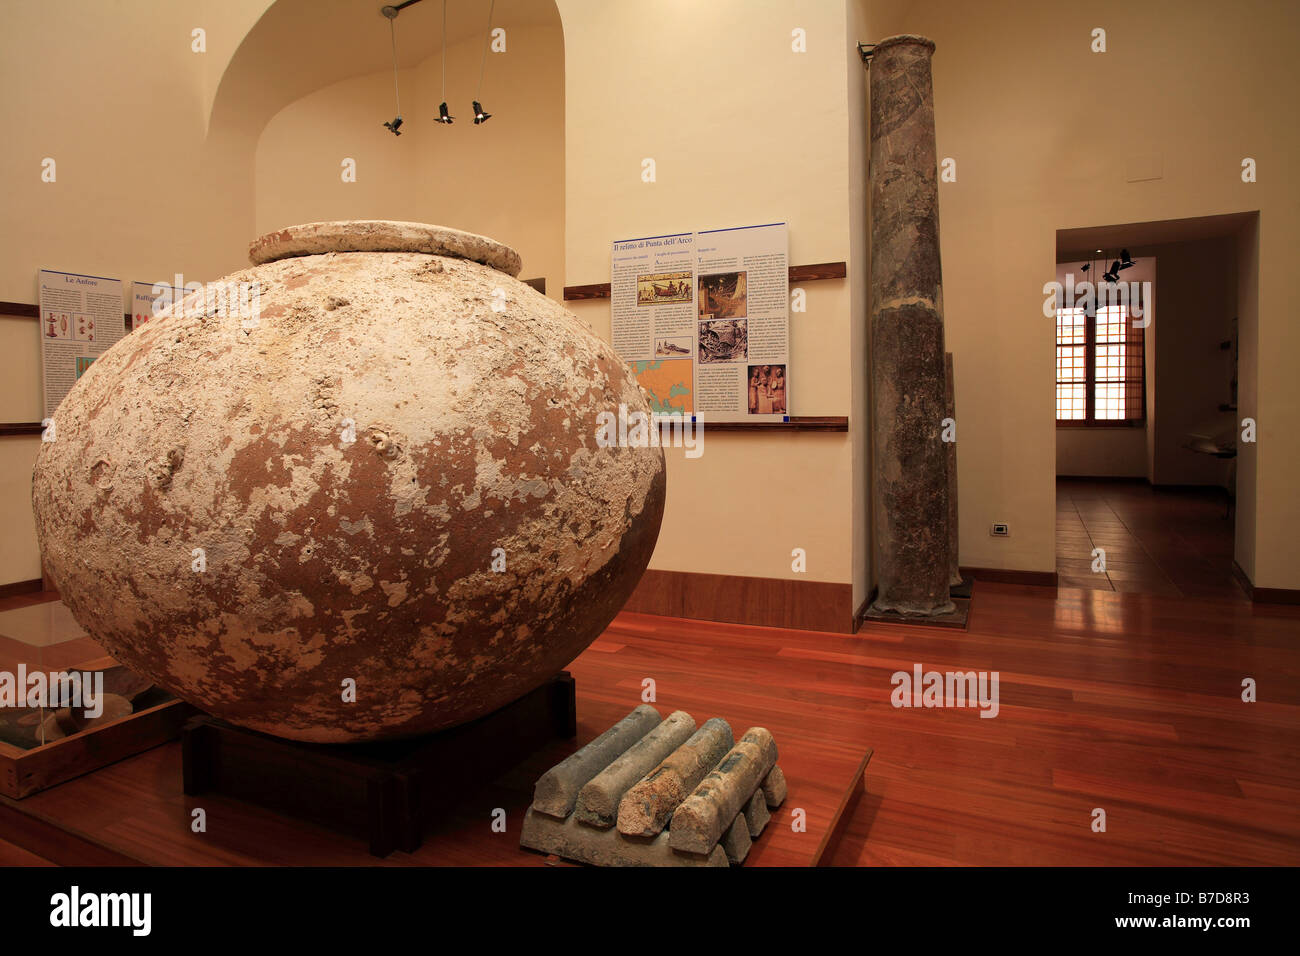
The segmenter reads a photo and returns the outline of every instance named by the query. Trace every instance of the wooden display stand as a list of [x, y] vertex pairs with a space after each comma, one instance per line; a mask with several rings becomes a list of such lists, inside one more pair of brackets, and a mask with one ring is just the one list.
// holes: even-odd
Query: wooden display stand
[[0, 793], [15, 799], [20, 799], [174, 739], [181, 731], [182, 723], [196, 710], [182, 701], [172, 699], [85, 731], [28, 749], [19, 748], [0, 741]]
[[[0, 794], [15, 799], [21, 799], [175, 739], [186, 720], [198, 712], [194, 707], [156, 688], [151, 688], [148, 693], [132, 693], [134, 712], [43, 743], [21, 747], [0, 738]], [[114, 686], [114, 676], [132, 673], [111, 658], [102, 656], [65, 669], [74, 672], [103, 674], [111, 694], [121, 692], [121, 685]], [[11, 669], [17, 665], [7, 659], [0, 664]]]
[[182, 732], [184, 792], [188, 795], [215, 793], [235, 798], [369, 840], [371, 854], [382, 858], [395, 850], [412, 853], [423, 843], [425, 823], [488, 783], [555, 738], [573, 738], [577, 731], [574, 681], [567, 670], [515, 702], [469, 724], [410, 740], [340, 745], [295, 742], [240, 728], [206, 715], [191, 719]]

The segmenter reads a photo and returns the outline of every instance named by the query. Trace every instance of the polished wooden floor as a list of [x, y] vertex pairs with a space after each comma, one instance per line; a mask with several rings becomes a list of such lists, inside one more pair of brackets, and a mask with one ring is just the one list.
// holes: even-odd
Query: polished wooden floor
[[[657, 679], [660, 707], [684, 706], [696, 715], [727, 714], [737, 723], [781, 722], [782, 763], [793, 771], [791, 784], [824, 814], [842, 783], [844, 757], [863, 745], [875, 748], [864, 782], [824, 860], [835, 865], [1300, 864], [1300, 608], [1256, 605], [1234, 598], [1187, 598], [1074, 588], [1053, 589], [978, 583], [968, 632], [872, 623], [853, 636], [625, 614], [570, 668], [593, 703], [582, 725], [585, 740], [650, 677]], [[187, 833], [188, 801], [179, 792], [179, 762], [174, 743], [22, 801], [25, 810], [61, 820], [82, 836], [163, 862], [367, 863], [363, 845], [233, 804], [209, 813], [209, 834], [200, 840]], [[960, 709], [894, 709], [891, 676], [919, 664], [926, 670], [998, 670], [1001, 710], [994, 720]], [[450, 832], [408, 858], [396, 853], [390, 863], [536, 863], [507, 836], [484, 855], [486, 823], [455, 820]], [[0, 836], [22, 848], [0, 846], [0, 863], [34, 863], [52, 856], [11, 828]], [[1241, 701], [1241, 681], [1248, 676], [1258, 682], [1258, 703]], [[1092, 831], [1095, 808], [1106, 810], [1106, 833]]]
[[[437, 820], [418, 851], [386, 857], [387, 865], [545, 865], [548, 858], [519, 849], [519, 828], [539, 775], [602, 732], [642, 702], [647, 680], [654, 682], [654, 702], [662, 714], [685, 709], [700, 723], [716, 715], [729, 721], [737, 737], [751, 726], [766, 726], [777, 740], [789, 787], [787, 800], [749, 854], [747, 866], [810, 866], [826, 858], [840, 816], [860, 789], [869, 748], [867, 725], [855, 719], [858, 699], [821, 682], [822, 663], [814, 659], [784, 658], [783, 649], [819, 647], [820, 633], [783, 631], [624, 613], [569, 668], [577, 688], [578, 734], [576, 740], [558, 741], [532, 755], [525, 764], [465, 798], [454, 814]], [[0, 845], [0, 862], [25, 852], [58, 862], [85, 860], [191, 865], [367, 865], [375, 863], [362, 839], [341, 836], [213, 793], [190, 797], [181, 792], [181, 747], [175, 741], [15, 802], [0, 796], [0, 839], [15, 845], [8, 852]], [[209, 826], [203, 834], [190, 831], [191, 810], [202, 806]], [[446, 767], [446, 786], [462, 786], [460, 767]], [[490, 825], [495, 810], [505, 810], [505, 832], [496, 832]]]
[[[1109, 481], [1061, 478], [1057, 482], [1057, 570], [1060, 584], [1071, 587], [1176, 596], [1245, 598], [1233, 576], [1234, 518], [1228, 507], [1226, 492], [1213, 488], [1153, 487], [1144, 481]], [[1105, 571], [1093, 571], [1095, 548], [1105, 550]]]
[[[851, 652], [817, 651], [827, 662], [826, 678], [860, 687], [875, 754], [866, 789], [832, 861], [841, 865], [1191, 865], [1300, 864], [1300, 608], [1254, 605], [1239, 599], [1201, 599], [1072, 588], [1052, 589], [978, 584], [969, 633], [901, 627], [863, 631]], [[999, 670], [1001, 706], [997, 719], [981, 719], [972, 711], [891, 709], [886, 701], [888, 675], [917, 661], [936, 670]], [[1241, 701], [1241, 681], [1248, 676], [1258, 682], [1258, 703]], [[1092, 832], [1093, 810], [1106, 812], [1106, 833]]]

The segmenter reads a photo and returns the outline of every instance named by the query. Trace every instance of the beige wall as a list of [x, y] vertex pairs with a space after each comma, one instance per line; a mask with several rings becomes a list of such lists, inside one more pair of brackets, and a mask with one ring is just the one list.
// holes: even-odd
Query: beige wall
[[[738, 2], [559, 0], [566, 46], [566, 271], [569, 285], [608, 281], [612, 240], [673, 231], [788, 221], [792, 264], [850, 259], [848, 70], [855, 69], [843, 1], [809, 4], [786, 0]], [[687, 461], [679, 450], [669, 453], [668, 505], [652, 568], [794, 579], [790, 551], [802, 547], [808, 554], [807, 579], [849, 583], [853, 573], [853, 456], [849, 434], [711, 434], [706, 430], [703, 457]], [[850, 416], [850, 428], [863, 426], [852, 405], [851, 281], [835, 280], [807, 284], [808, 312], [791, 316], [791, 414]], [[609, 334], [609, 303], [570, 303], [601, 335]], [[798, 26], [807, 31], [808, 53], [791, 52], [791, 31]], [[641, 161], [648, 156], [657, 162], [657, 183], [641, 182]]]
[[[0, 584], [34, 579], [40, 576], [40, 562], [34, 545], [35, 535], [31, 504], [31, 472], [40, 440], [35, 436], [0, 436], [0, 529]], [[0, 316], [0, 360], [4, 374], [0, 374], [0, 419], [6, 422], [38, 422], [42, 417], [40, 371], [40, 324], [27, 317]]]
[[[239, 263], [252, 222], [250, 142], [229, 128], [207, 130], [202, 105], [209, 61], [190, 51], [190, 30], [204, 21], [210, 28], [212, 50], [234, 45], [224, 23], [248, 4], [215, 5], [203, 16], [197, 4], [110, 3], [71, 0], [56, 5], [8, 4], [0, 44], [0, 128], [5, 129], [5, 145], [0, 151], [0, 176], [6, 184], [5, 201], [0, 206], [0, 300], [36, 303], [37, 272], [41, 267], [149, 282], [179, 272], [211, 279]], [[30, 478], [39, 439], [0, 437], [0, 583], [36, 578], [40, 572], [30, 504]], [[40, 420], [38, 326], [32, 319], [0, 318], [0, 421]], [[52, 184], [40, 181], [43, 158], [55, 159], [57, 179]]]
[[[1260, 245], [1261, 221], [1256, 217], [1234, 236], [1236, 273], [1234, 287], [1239, 323], [1239, 364], [1238, 421], [1252, 417], [1259, 423], [1260, 376], [1253, 372], [1262, 365], [1260, 324], [1263, 320], [1259, 307], [1262, 285]], [[1295, 587], [1295, 536], [1291, 535], [1289, 552], [1280, 558], [1274, 553], [1269, 563], [1276, 571], [1275, 578], [1259, 572], [1259, 549], [1261, 537], [1275, 549], [1278, 545], [1272, 538], [1256, 531], [1270, 514], [1260, 496], [1259, 444], [1238, 441], [1234, 559], [1254, 584], [1261, 587]], [[1269, 432], [1285, 440], [1285, 432]]]
[[1232, 415], [1218, 412], [1218, 406], [1230, 400], [1230, 352], [1221, 351], [1220, 343], [1231, 338], [1231, 323], [1236, 305], [1233, 293], [1235, 270], [1233, 242], [1229, 237], [1137, 249], [1132, 253], [1137, 257], [1155, 256], [1160, 264], [1157, 291], [1161, 336], [1155, 349], [1155, 378], [1159, 386], [1155, 404], [1152, 482], [1163, 485], [1216, 485], [1227, 488], [1229, 469], [1227, 462], [1185, 449], [1188, 433], [1220, 419], [1230, 423]]
[[[499, 116], [478, 129], [467, 120], [479, 63], [466, 42], [453, 43], [447, 83], [464, 126], [432, 130], [437, 98], [432, 79], [433, 14], [404, 37], [402, 52], [408, 125], [399, 141], [408, 152], [396, 155], [394, 138], [377, 126], [392, 107], [391, 75], [375, 71], [389, 57], [389, 39], [376, 7], [360, 16], [351, 0], [289, 0], [273, 7], [270, 0], [102, 3], [97, 0], [72, 0], [54, 6], [24, 5], [7, 10], [0, 40], [0, 127], [6, 131], [0, 174], [9, 186], [0, 213], [0, 300], [33, 303], [41, 267], [152, 282], [181, 272], [189, 280], [207, 281], [246, 265], [246, 249], [260, 222], [275, 225], [338, 214], [432, 219], [486, 232], [520, 245], [527, 277], [545, 275], [553, 295], [562, 281], [563, 148], [561, 36], [555, 8], [519, 0], [497, 3], [498, 24], [508, 24], [508, 52], [490, 61], [482, 98]], [[30, 506], [30, 476], [39, 440], [12, 436], [0, 441], [0, 584], [36, 578], [40, 569]], [[0, 421], [39, 421], [39, 335], [34, 320], [0, 317]], [[342, 154], [359, 159], [359, 183], [349, 193], [337, 175]], [[463, 9], [456, 36], [483, 31], [480, 13]], [[41, 160], [48, 155], [57, 162], [57, 182], [41, 183]], [[191, 52], [191, 30], [207, 30], [207, 53]], [[513, 109], [524, 129], [501, 120]], [[334, 44], [328, 56], [311, 56], [324, 43]], [[51, 51], [58, 51], [59, 70], [50, 71]], [[325, 88], [312, 96], [303, 83]], [[406, 17], [404, 30], [422, 22]]]
[[[546, 277], [548, 295], [559, 298], [564, 280], [564, 49], [559, 21], [551, 25], [513, 25], [508, 29], [506, 53], [489, 55], [482, 98], [493, 119], [474, 127], [471, 109], [484, 46], [478, 37], [451, 45], [447, 60], [449, 107], [457, 122], [447, 128], [431, 122], [440, 102], [441, 54], [436, 52], [399, 73], [405, 122], [400, 138], [379, 129], [380, 121], [393, 118], [393, 75], [391, 69], [343, 80], [294, 101], [275, 115], [261, 132], [256, 151], [255, 229], [258, 235], [292, 223], [337, 219], [383, 218], [437, 223], [484, 234], [508, 243], [522, 255], [524, 278]], [[341, 182], [341, 160], [346, 157], [357, 162], [357, 182]]]
[[[1051, 404], [1053, 331], [1041, 312], [1041, 287], [1051, 276], [1056, 230], [1110, 223], [1143, 222], [1260, 209], [1259, 296], [1256, 586], [1300, 588], [1294, 541], [1300, 538], [1300, 498], [1292, 490], [1300, 459], [1300, 379], [1290, 369], [1300, 341], [1288, 286], [1300, 240], [1300, 188], [1291, 172], [1300, 144], [1296, 125], [1288, 122], [1300, 76], [1294, 44], [1300, 29], [1300, 5], [1260, 1], [1230, 4], [1177, 0], [1135, 4], [1113, 0], [1071, 5], [1009, 0], [975, 4], [955, 0], [916, 0], [906, 9], [906, 29], [935, 39], [934, 74], [939, 155], [957, 159], [958, 182], [940, 185], [941, 228], [948, 341], [957, 359], [963, 558], [969, 564], [1051, 570], [1054, 566], [1052, 511], [1055, 431]], [[1161, 179], [1129, 182], [1130, 167], [1154, 152], [1161, 158]], [[1258, 183], [1244, 184], [1239, 176], [1243, 156], [1259, 161]], [[1107, 29], [1108, 53], [1090, 52], [1091, 30]], [[992, 539], [987, 525], [997, 519], [1011, 522], [1011, 538]]]
[[1145, 478], [1147, 468], [1147, 427], [1063, 427], [1056, 430], [1056, 474], [1061, 476], [1086, 477], [1122, 477]]
[[[850, 280], [808, 284], [808, 313], [792, 316], [792, 412], [850, 415], [850, 435], [713, 435], [701, 460], [671, 459], [669, 511], [653, 567], [791, 578], [789, 549], [809, 550], [808, 578], [854, 583], [860, 597], [866, 575], [861, 383], [852, 376], [866, 349], [853, 324], [867, 309], [860, 277], [864, 226], [855, 191], [863, 159], [854, 42], [910, 30], [937, 40], [934, 68], [939, 155], [958, 160], [958, 182], [940, 185], [948, 347], [956, 356], [963, 564], [1038, 570], [1053, 569], [1054, 429], [1051, 324], [1041, 316], [1041, 286], [1051, 275], [1057, 229], [1261, 210], [1257, 228], [1238, 237], [1235, 299], [1242, 322], [1242, 414], [1259, 422], [1259, 444], [1241, 449], [1237, 559], [1260, 587], [1300, 587], [1300, 499], [1292, 488], [1300, 462], [1300, 379], [1290, 369], [1300, 342], [1287, 287], [1300, 240], [1300, 195], [1290, 169], [1299, 146], [1290, 93], [1300, 86], [1300, 7], [1263, 0], [1229, 5], [1202, 0], [1058, 5], [1022, 0], [787, 1], [559, 0], [566, 52], [564, 256], [525, 252], [572, 284], [606, 280], [611, 239], [654, 231], [788, 220], [793, 263], [849, 260]], [[293, 213], [310, 197], [282, 181], [293, 129], [323, 138], [332, 94], [351, 123], [382, 71], [383, 43], [370, 43], [365, 61], [311, 55], [316, 42], [290, 42], [305, 3], [256, 0], [108, 4], [73, 0], [58, 5], [13, 5], [0, 44], [0, 116], [7, 138], [0, 165], [9, 189], [0, 213], [0, 300], [35, 301], [35, 271], [48, 266], [132, 279], [182, 273], [207, 279], [238, 267], [257, 222]], [[5, 525], [0, 581], [35, 575], [27, 496], [32, 440], [0, 439], [0, 519]], [[0, 379], [16, 382], [29, 358], [20, 331], [6, 331]], [[574, 310], [608, 335], [608, 303], [588, 303]], [[421, 133], [419, 181], [444, 144]], [[1129, 169], [1159, 155], [1161, 178], [1130, 182]], [[318, 0], [323, 27], [354, 8], [340, 0]], [[189, 31], [198, 24], [209, 30], [208, 58], [190, 53]], [[1247, 155], [1259, 161], [1259, 182], [1242, 184], [1239, 163]], [[40, 159], [59, 161], [59, 183], [40, 184]], [[1107, 28], [1109, 53], [1089, 52], [1090, 30]], [[807, 29], [809, 53], [790, 53], [790, 29]], [[658, 160], [658, 183], [639, 182], [643, 156]], [[263, 187], [288, 191], [254, 193], [255, 157], [265, 162]], [[502, 234], [515, 222], [505, 210], [483, 230]], [[243, 36], [252, 26], [263, 60], [252, 59]], [[1009, 539], [988, 536], [991, 521], [1011, 523]], [[1108, 116], [1095, 107], [1109, 90], [1120, 99]], [[429, 66], [423, 53], [402, 61], [415, 74]], [[62, 70], [49, 71], [49, 50], [58, 50]], [[435, 184], [420, 207], [437, 211]]]
[[869, 262], [870, 255], [868, 177], [869, 154], [868, 85], [866, 72], [856, 47], [879, 29], [884, 18], [865, 0], [852, 0], [846, 5], [848, 60], [848, 137], [849, 159], [848, 203], [850, 234], [848, 269], [849, 286], [851, 403], [850, 416], [852, 496], [851, 502], [853, 607], [859, 608], [874, 584], [871, 526], [871, 456], [868, 364], [870, 359]]

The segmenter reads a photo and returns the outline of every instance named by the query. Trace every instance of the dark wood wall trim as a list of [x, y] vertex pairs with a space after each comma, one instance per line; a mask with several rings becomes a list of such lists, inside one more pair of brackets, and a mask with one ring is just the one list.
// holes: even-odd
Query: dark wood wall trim
[[0, 437], [15, 436], [40, 435], [43, 429], [41, 423], [37, 422], [32, 422], [28, 423], [0, 423]]
[[771, 431], [780, 432], [799, 431], [848, 432], [848, 416], [788, 416], [788, 421], [782, 422], [771, 421], [749, 422], [715, 422], [703, 421], [702, 426], [704, 433], [727, 432], [756, 432]]
[[[789, 283], [795, 283], [840, 278], [845, 278], [847, 274], [847, 262], [840, 261], [788, 267]], [[611, 284], [607, 282], [591, 284], [568, 286], [564, 287], [563, 299], [567, 301], [609, 298], [611, 294]]]
[[1234, 578], [1243, 591], [1246, 597], [1253, 600], [1253, 594], [1254, 588], [1251, 581], [1235, 559], [1233, 559], [1231, 570]]
[[844, 633], [853, 633], [852, 585], [848, 583], [805, 581], [649, 569], [623, 610], [699, 620]]
[[1009, 569], [983, 568], [961, 566], [960, 571], [962, 576], [989, 582], [1045, 587], [1056, 587], [1058, 582], [1057, 572], [1045, 572]]
[[1238, 563], [1234, 559], [1232, 566], [1234, 576], [1252, 602], [1256, 604], [1300, 605], [1300, 589], [1266, 588], [1256, 587]]
[[6, 584], [0, 585], [0, 599], [40, 592], [43, 588], [43, 578], [38, 578], [22, 581], [18, 581]]
[[[24, 317], [36, 319], [40, 318], [39, 306], [35, 304], [0, 301], [0, 316], [13, 317]], [[129, 312], [123, 312], [127, 332], [132, 331], [133, 327], [133, 314]]]

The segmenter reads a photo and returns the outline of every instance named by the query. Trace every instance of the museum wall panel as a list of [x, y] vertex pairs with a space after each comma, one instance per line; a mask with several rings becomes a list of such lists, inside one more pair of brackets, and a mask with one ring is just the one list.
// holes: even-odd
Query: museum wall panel
[[[561, 0], [566, 60], [566, 285], [609, 281], [611, 240], [669, 232], [787, 221], [792, 264], [850, 260], [848, 70], [860, 72], [843, 3], [751, 2], [686, 2], [610, 3], [599, 0]], [[706, 426], [704, 454], [690, 461], [677, 449], [669, 453], [668, 504], [652, 569], [846, 583], [854, 576], [852, 441], [848, 434], [710, 434]], [[791, 316], [791, 414], [849, 416], [851, 430], [865, 426], [852, 402], [851, 279], [807, 284], [808, 310]], [[603, 335], [609, 335], [609, 302], [570, 302], [570, 307]], [[808, 53], [792, 53], [791, 30], [806, 30]], [[807, 572], [793, 571], [791, 551], [798, 546], [807, 552]], [[642, 182], [642, 160], [655, 159], [656, 182]]]

